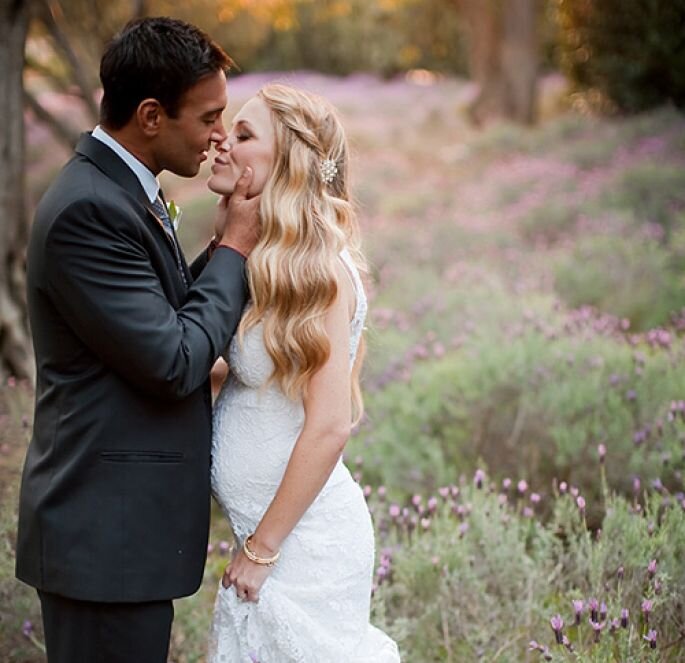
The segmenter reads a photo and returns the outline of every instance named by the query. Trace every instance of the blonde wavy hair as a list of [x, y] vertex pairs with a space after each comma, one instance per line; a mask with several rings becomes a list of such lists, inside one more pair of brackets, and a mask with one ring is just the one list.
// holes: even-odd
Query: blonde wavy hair
[[[338, 254], [346, 247], [357, 267], [364, 272], [366, 267], [361, 251], [357, 217], [348, 190], [348, 146], [343, 128], [335, 110], [327, 101], [313, 94], [282, 84], [268, 84], [257, 93], [270, 109], [275, 132], [275, 155], [273, 167], [261, 195], [260, 208], [261, 238], [246, 261], [251, 303], [239, 326], [238, 338], [257, 323], [262, 322], [265, 345], [275, 367], [268, 383], [276, 382], [287, 396], [293, 399], [305, 395], [311, 378], [326, 362], [330, 354], [330, 345], [324, 326], [324, 320], [338, 293]], [[365, 345], [362, 338], [352, 372], [351, 386], [353, 425], [361, 419], [363, 408], [359, 380]], [[338, 172], [330, 183], [324, 182], [321, 175], [321, 162], [326, 159], [333, 160]]]

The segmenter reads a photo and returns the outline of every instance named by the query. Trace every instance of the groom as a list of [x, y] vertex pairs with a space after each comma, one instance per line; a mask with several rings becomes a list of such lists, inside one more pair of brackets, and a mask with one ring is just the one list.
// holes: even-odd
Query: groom
[[189, 269], [181, 253], [156, 176], [165, 169], [187, 178], [196, 175], [210, 148], [226, 138], [221, 116], [226, 104], [226, 72], [232, 61], [223, 50], [196, 27], [168, 18], [149, 18], [130, 24], [109, 45], [101, 61], [102, 98], [100, 127], [82, 137], [73, 156], [44, 196], [37, 209], [28, 251], [28, 302], [37, 366], [35, 423], [22, 478], [17, 549], [17, 577], [39, 590], [49, 663], [166, 663], [174, 598], [192, 594], [200, 585], [206, 556], [210, 499], [211, 398], [208, 378], [212, 365], [235, 331], [245, 300], [244, 262], [257, 237], [257, 199], [245, 199], [251, 173], [246, 172], [218, 222], [219, 235]]

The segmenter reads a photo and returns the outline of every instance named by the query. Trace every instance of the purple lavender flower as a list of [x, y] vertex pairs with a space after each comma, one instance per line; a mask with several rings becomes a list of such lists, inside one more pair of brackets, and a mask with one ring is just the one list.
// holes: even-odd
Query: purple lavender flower
[[623, 580], [624, 578], [625, 571], [623, 566], [622, 565], [618, 567], [617, 572], [617, 576], [618, 580]]
[[564, 622], [561, 616], [557, 614], [550, 619], [550, 624], [555, 634], [556, 641], [559, 645], [563, 643], [563, 630]]
[[430, 497], [427, 503], [428, 512], [431, 514], [435, 513], [436, 510], [438, 505], [438, 500], [434, 497]]
[[626, 607], [621, 610], [621, 627], [625, 629], [626, 628], [628, 627], [629, 617], [629, 611]]
[[588, 600], [588, 606], [590, 613], [590, 620], [593, 622], [598, 622], [598, 612], [599, 604], [596, 598], [593, 597]]
[[590, 624], [593, 629], [595, 637], [595, 642], [600, 642], [601, 632], [605, 626], [605, 622], [596, 622], [590, 619]]
[[380, 500], [383, 502], [386, 496], [386, 488], [384, 485], [380, 485], [377, 490], [377, 494]]
[[599, 608], [599, 617], [601, 621], [605, 621], [607, 614], [607, 607], [606, 602], [602, 601]]
[[651, 649], [656, 649], [657, 645], [656, 643], [657, 639], [657, 633], [654, 629], [650, 629], [647, 634], [642, 637], [648, 642]]
[[219, 550], [220, 554], [225, 555], [230, 551], [230, 546], [228, 542], [226, 541], [220, 541], [219, 546]]
[[469, 528], [469, 526], [467, 522], [463, 522], [459, 525], [458, 530], [460, 539], [461, 538], [465, 535]]
[[648, 564], [647, 569], [648, 578], [651, 579], [655, 576], [657, 568], [657, 561], [656, 559], [652, 559]]
[[568, 489], [568, 485], [566, 481], [562, 481], [559, 485], [559, 490], [561, 494], [565, 494], [566, 493]]
[[401, 509], [399, 505], [395, 503], [394, 503], [389, 506], [389, 514], [392, 519], [396, 519], [400, 516], [401, 512]]
[[607, 450], [606, 446], [602, 443], [601, 442], [598, 446], [598, 452], [600, 463], [603, 464], [606, 456]]
[[26, 619], [23, 623], [22, 628], [22, 633], [26, 638], [30, 638], [34, 631], [34, 627], [31, 621]]
[[538, 493], [534, 492], [530, 494], [530, 501], [534, 504], [539, 504], [541, 500], [541, 496]]
[[581, 620], [581, 615], [583, 611], [584, 607], [584, 602], [580, 599], [572, 600], [575, 617], [575, 625], [579, 625]]
[[653, 602], [648, 599], [644, 599], [641, 605], [641, 609], [645, 620], [645, 623], [649, 623], [649, 616], [652, 610], [653, 606]]
[[581, 496], [579, 495], [576, 499], [576, 503], [578, 508], [581, 513], [581, 515], [585, 513], [586, 504], [585, 499]]
[[510, 478], [504, 478], [502, 482], [502, 486], [504, 490], [508, 490], [511, 487], [512, 481]]
[[481, 489], [486, 478], [485, 472], [481, 469], [477, 469], [474, 475], [474, 484], [477, 489]]
[[526, 481], [522, 479], [518, 482], [517, 487], [517, 489], [520, 494], [524, 494], [528, 489], [528, 485]]

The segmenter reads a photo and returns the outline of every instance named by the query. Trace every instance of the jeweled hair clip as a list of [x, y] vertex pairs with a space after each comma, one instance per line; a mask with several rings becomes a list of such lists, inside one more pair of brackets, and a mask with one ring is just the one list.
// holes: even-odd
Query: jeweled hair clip
[[331, 159], [325, 159], [321, 161], [320, 168], [320, 174], [321, 178], [324, 183], [328, 184], [332, 183], [335, 179], [338, 173], [338, 169], [335, 161]]

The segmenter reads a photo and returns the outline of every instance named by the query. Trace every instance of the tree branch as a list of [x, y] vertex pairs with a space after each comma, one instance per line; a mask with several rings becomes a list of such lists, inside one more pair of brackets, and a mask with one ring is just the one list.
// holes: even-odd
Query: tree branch
[[58, 140], [72, 150], [78, 140], [80, 133], [79, 131], [69, 126], [44, 108], [33, 94], [25, 88], [24, 91], [24, 97], [25, 101], [36, 117], [40, 121], [48, 126]]
[[94, 90], [78, 56], [73, 49], [61, 25], [63, 13], [58, 0], [41, 0], [41, 6], [40, 17], [59, 50], [63, 53], [73, 73], [75, 81], [80, 89], [87, 108], [92, 120], [96, 122], [99, 115], [99, 111], [95, 102]]

